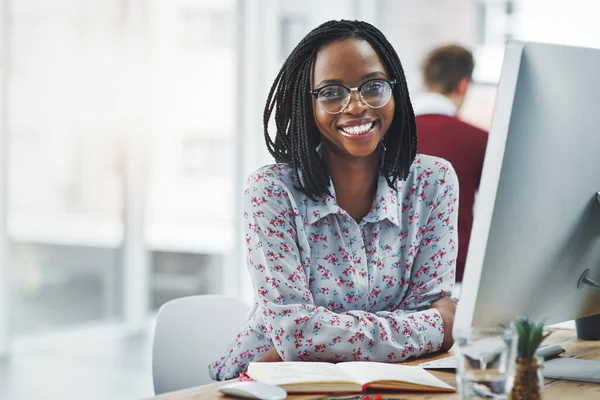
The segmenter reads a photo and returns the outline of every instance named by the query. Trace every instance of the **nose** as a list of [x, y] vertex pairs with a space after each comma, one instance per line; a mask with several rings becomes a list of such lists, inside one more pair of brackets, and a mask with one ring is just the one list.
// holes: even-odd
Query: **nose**
[[344, 110], [344, 112], [353, 115], [359, 115], [364, 112], [367, 107], [362, 100], [359, 91], [353, 88], [350, 93], [350, 100], [348, 104]]

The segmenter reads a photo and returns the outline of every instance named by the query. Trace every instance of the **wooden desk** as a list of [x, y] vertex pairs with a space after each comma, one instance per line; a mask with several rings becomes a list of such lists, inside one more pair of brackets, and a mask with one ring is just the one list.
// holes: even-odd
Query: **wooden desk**
[[[587, 383], [552, 379], [546, 379], [543, 396], [544, 400], [585, 399], [600, 399], [600, 384]], [[545, 342], [549, 344], [560, 344], [566, 351], [560, 357], [574, 357], [600, 360], [600, 343], [593, 341], [581, 341], [576, 339], [575, 331], [565, 330], [555, 330]], [[231, 382], [227, 381], [174, 392], [155, 397], [154, 400], [200, 400], [229, 399], [229, 397], [220, 394], [216, 389]], [[413, 399], [427, 399], [442, 400], [459, 399], [458, 394], [420, 394], [404, 393], [394, 394], [386, 393], [385, 398], [408, 400]], [[455, 374], [450, 372], [430, 371], [439, 378], [456, 388]], [[415, 361], [403, 363], [407, 365], [415, 365], [425, 361], [448, 357], [447, 353], [430, 357], [424, 357]], [[290, 395], [287, 399], [302, 400], [321, 399], [324, 395]]]

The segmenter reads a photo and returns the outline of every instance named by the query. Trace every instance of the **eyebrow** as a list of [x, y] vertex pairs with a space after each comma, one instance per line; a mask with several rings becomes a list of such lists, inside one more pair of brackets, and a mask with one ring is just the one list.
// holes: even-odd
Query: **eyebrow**
[[[387, 75], [384, 72], [380, 71], [376, 71], [365, 75], [361, 78], [361, 81], [364, 81], [369, 80], [368, 79]], [[320, 87], [324, 85], [335, 84], [341, 84], [343, 83], [339, 80], [332, 79], [328, 79], [320, 82], [315, 86]]]

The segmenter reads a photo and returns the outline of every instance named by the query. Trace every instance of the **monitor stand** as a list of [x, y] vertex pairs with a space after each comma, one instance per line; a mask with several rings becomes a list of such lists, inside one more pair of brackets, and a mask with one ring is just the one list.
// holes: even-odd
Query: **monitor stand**
[[[584, 340], [600, 340], [600, 314], [598, 315], [594, 315], [577, 319], [576, 324], [577, 338]], [[580, 277], [577, 284], [577, 288], [580, 289], [588, 286], [596, 289], [600, 289], [600, 284], [589, 278], [590, 270], [586, 269]], [[597, 195], [600, 196], [600, 191]]]
[[[558, 357], [544, 362], [544, 368], [543, 373], [544, 377], [549, 378], [561, 379], [586, 382], [600, 383], [600, 360], [590, 360], [574, 358], [562, 358]], [[576, 330], [578, 339], [583, 340], [600, 340], [600, 314], [581, 318], [575, 320]], [[588, 269], [582, 273], [577, 285], [578, 289], [589, 286], [600, 290], [600, 285], [589, 278], [590, 270]], [[597, 197], [600, 202], [600, 191]]]

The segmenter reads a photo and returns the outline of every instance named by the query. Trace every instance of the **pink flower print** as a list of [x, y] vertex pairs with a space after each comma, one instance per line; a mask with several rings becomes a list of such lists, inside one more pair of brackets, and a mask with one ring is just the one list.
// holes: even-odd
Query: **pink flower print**
[[371, 300], [373, 298], [379, 297], [379, 296], [381, 293], [381, 289], [378, 288], [380, 287], [375, 287], [371, 292], [368, 297], [368, 300]]
[[355, 359], [355, 360], [359, 360], [362, 354], [362, 352], [360, 348], [355, 348], [353, 351], [353, 352]]
[[314, 340], [312, 338], [307, 340], [307, 345], [313, 346], [312, 345], [314, 344]]
[[341, 341], [341, 337], [339, 336], [335, 336], [332, 340], [333, 343], [339, 343]]
[[393, 361], [395, 358], [395, 354], [394, 352], [390, 352], [387, 356], [388, 361]]
[[397, 280], [393, 277], [389, 275], [383, 275], [382, 278], [385, 283], [386, 283], [386, 287], [389, 288], [393, 287], [396, 281]]
[[314, 233], [310, 235], [310, 240], [315, 243], [319, 241], [319, 237], [320, 237], [319, 233]]
[[315, 346], [315, 351], [320, 353], [324, 352], [325, 348], [325, 345], [323, 344], [319, 344]]
[[279, 285], [280, 281], [273, 278], [265, 277], [265, 281], [270, 284], [272, 288], [276, 288], [280, 286]]
[[433, 344], [431, 340], [430, 339], [427, 343], [426, 350], [426, 352], [431, 353], [429, 352], [433, 352]]
[[267, 295], [268, 291], [263, 287], [258, 290], [258, 295], [261, 297], [263, 297]]
[[263, 197], [259, 198], [255, 197], [253, 197], [251, 201], [252, 201], [253, 205], [258, 206], [266, 203], [268, 201]]
[[272, 261], [284, 258], [285, 257], [281, 254], [275, 253], [273, 251], [269, 251], [268, 250], [267, 255], [271, 261], [272, 259]]
[[282, 243], [280, 247], [282, 251], [286, 252], [287, 253], [291, 253], [292, 251], [291, 247], [286, 243]]
[[329, 254], [324, 257], [325, 260], [332, 264], [338, 263], [337, 262], [337, 256], [336, 258], [335, 254]]

